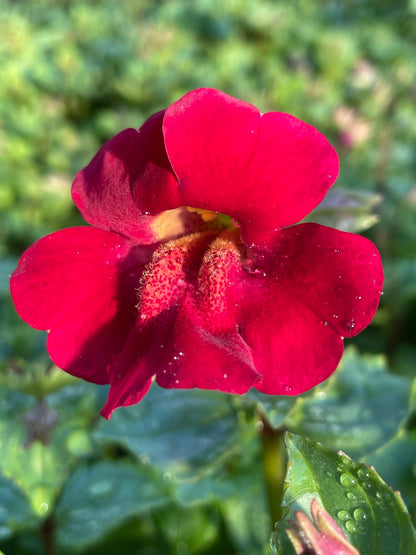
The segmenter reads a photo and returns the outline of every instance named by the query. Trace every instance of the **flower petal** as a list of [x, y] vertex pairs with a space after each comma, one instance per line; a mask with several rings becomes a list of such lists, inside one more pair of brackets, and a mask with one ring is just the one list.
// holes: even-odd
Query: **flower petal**
[[111, 366], [121, 352], [124, 343], [137, 317], [135, 289], [138, 285], [145, 264], [151, 258], [152, 248], [132, 246], [131, 242], [116, 234], [87, 227], [80, 227], [61, 230], [37, 241], [24, 253], [11, 279], [11, 292], [18, 314], [32, 326], [38, 329], [50, 330], [47, 345], [52, 360], [61, 368], [74, 375], [96, 383], [108, 383]]
[[341, 337], [328, 326], [323, 326], [319, 317], [304, 304], [285, 283], [274, 282], [266, 278], [257, 278], [259, 286], [247, 288], [246, 296], [241, 302], [242, 306], [240, 332], [243, 338], [252, 350], [255, 367], [263, 377], [261, 382], [253, 386], [267, 394], [296, 395], [308, 390], [328, 378], [336, 368], [343, 352], [343, 342]]
[[124, 348], [112, 370], [110, 379], [111, 385], [107, 401], [100, 413], [104, 418], [109, 419], [114, 411], [119, 407], [132, 405], [138, 403], [146, 394], [151, 386], [153, 377], [159, 365], [159, 361], [163, 355], [163, 341], [170, 327], [171, 320], [170, 315], [166, 318], [157, 318], [144, 324], [138, 321], [126, 340]]
[[235, 329], [227, 332], [223, 331], [217, 334], [211, 333], [200, 324], [198, 314], [192, 301], [189, 297], [183, 303], [176, 317], [169, 340], [164, 350], [166, 355], [156, 375], [157, 384], [166, 388], [196, 388], [215, 390], [231, 393], [242, 394], [248, 391], [260, 378], [259, 374], [254, 366], [251, 351]]
[[[74, 202], [87, 222], [101, 229], [114, 231], [128, 237], [139, 239], [141, 244], [153, 243], [158, 239], [151, 225], [153, 219], [150, 214], [157, 213], [170, 207], [166, 189], [176, 192], [177, 184], [165, 152], [161, 128], [163, 112], [158, 112], [148, 119], [139, 130], [126, 129], [105, 143], [88, 165], [76, 175], [72, 188], [72, 194]], [[140, 199], [137, 192], [140, 191]]]
[[286, 276], [297, 297], [318, 316], [327, 325], [343, 337], [350, 337], [359, 333], [370, 323], [378, 306], [383, 283], [383, 272], [379, 252], [373, 243], [360, 235], [344, 232], [317, 224], [307, 223], [282, 230], [274, 249], [274, 272], [277, 278], [282, 277], [279, 268], [283, 259], [288, 272]]
[[181, 204], [220, 212], [231, 216], [240, 223], [243, 241], [261, 245], [270, 243], [270, 236], [276, 229], [296, 222], [309, 213], [321, 200], [338, 175], [338, 159], [335, 151], [324, 136], [311, 126], [287, 114], [277, 112], [261, 115], [255, 107], [213, 89], [200, 89], [187, 94], [166, 110], [163, 122], [163, 130], [167, 154], [178, 179], [181, 193]]

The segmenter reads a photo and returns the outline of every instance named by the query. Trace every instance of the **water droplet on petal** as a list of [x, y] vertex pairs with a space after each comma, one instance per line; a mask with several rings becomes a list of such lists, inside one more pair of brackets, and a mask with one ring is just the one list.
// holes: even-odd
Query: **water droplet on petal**
[[241, 262], [242, 267], [245, 271], [250, 272], [254, 272], [255, 268], [255, 265], [253, 260], [251, 259], [243, 259]]
[[328, 321], [324, 320], [320, 322], [322, 326], [326, 326], [324, 327], [328, 326]]
[[225, 379], [229, 377], [228, 376], [225, 372], [223, 375], [223, 376]]
[[350, 319], [352, 320], [347, 321], [345, 325], [345, 328], [350, 332], [354, 329], [356, 324], [355, 323], [354, 319]]
[[290, 393], [293, 389], [293, 387], [288, 385], [283, 385], [283, 388], [285, 392]]
[[362, 296], [358, 295], [354, 297], [355, 302], [356, 301], [360, 301], [362, 300]]

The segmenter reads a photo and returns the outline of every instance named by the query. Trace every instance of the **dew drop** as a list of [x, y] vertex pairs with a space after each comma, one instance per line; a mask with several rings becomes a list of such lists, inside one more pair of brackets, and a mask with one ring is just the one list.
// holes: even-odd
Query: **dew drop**
[[293, 387], [292, 387], [288, 385], [283, 385], [283, 387], [284, 391], [289, 393], [290, 392], [292, 391]]
[[349, 491], [348, 493], [347, 491], [347, 497], [350, 501], [354, 501], [356, 500], [356, 496], [353, 492]]
[[324, 327], [328, 326], [328, 321], [324, 320], [320, 322], [322, 326], [326, 326]]
[[110, 260], [106, 259], [105, 262], [106, 265], [109, 265], [110, 264]]
[[356, 324], [355, 323], [354, 319], [350, 319], [352, 320], [347, 321], [345, 325], [345, 327], [348, 331], [352, 331], [355, 327]]
[[243, 259], [241, 262], [242, 267], [245, 271], [250, 272], [254, 272], [255, 270], [255, 265], [253, 260], [251, 259]]
[[345, 473], [342, 473], [340, 477], [340, 482], [342, 486], [349, 487], [355, 485], [355, 481], [354, 478], [349, 475]]
[[339, 520], [343, 521], [347, 521], [347, 520], [351, 519], [351, 516], [349, 512], [345, 510], [340, 510], [337, 514]]
[[76, 250], [76, 254], [79, 255], [80, 253], [79, 249], [77, 252]]
[[345, 526], [348, 532], [353, 533], [357, 532], [356, 531], [356, 527], [352, 520], [350, 520], [346, 522]]
[[361, 521], [367, 519], [367, 515], [362, 508], [358, 508], [354, 510], [353, 515], [353, 516], [356, 521]]
[[175, 381], [175, 384], [179, 384], [179, 380], [177, 378]]
[[229, 377], [228, 376], [225, 372], [223, 375], [223, 376], [225, 379]]
[[340, 249], [333, 249], [334, 254], [335, 253], [339, 253], [340, 251]]
[[180, 357], [175, 355], [174, 357], [173, 355], [173, 360], [176, 361], [180, 360]]
[[357, 295], [357, 296], [354, 297], [355, 302], [356, 301], [360, 301], [362, 300], [362, 296]]
[[332, 314], [332, 318], [337, 319], [339, 318], [339, 315], [335, 314]]
[[182, 355], [183, 357], [185, 353], [181, 351], [180, 350], [178, 354], [181, 358]]
[[367, 480], [369, 477], [369, 473], [366, 469], [362, 468], [359, 468], [357, 474], [359, 478], [363, 480]]
[[262, 431], [264, 428], [264, 423], [260, 420], [258, 420], [255, 425], [256, 426], [256, 430], [258, 431]]

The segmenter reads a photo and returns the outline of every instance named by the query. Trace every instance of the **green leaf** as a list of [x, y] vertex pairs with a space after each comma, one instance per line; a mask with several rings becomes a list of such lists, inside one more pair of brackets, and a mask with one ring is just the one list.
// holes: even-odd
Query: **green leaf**
[[116, 443], [123, 446], [138, 456], [150, 459], [152, 463], [174, 472], [191, 468], [198, 468], [213, 463], [239, 442], [240, 432], [237, 414], [232, 405], [232, 397], [221, 393], [208, 391], [164, 389], [154, 384], [146, 397], [137, 405], [120, 409], [112, 417], [110, 421], [102, 421], [95, 435], [96, 440], [106, 443]]
[[350, 347], [346, 351], [339, 369], [324, 383], [316, 388], [310, 393], [299, 397], [294, 406], [285, 419], [285, 424], [289, 430], [321, 442], [329, 447], [346, 451], [349, 455], [358, 458], [376, 449], [394, 436], [400, 424], [407, 415], [411, 380], [404, 377], [394, 375], [388, 372], [383, 356], [360, 356], [354, 348]]
[[416, 550], [416, 534], [405, 506], [399, 494], [394, 492], [380, 477], [373, 468], [356, 462], [343, 453], [333, 451], [308, 439], [287, 433], [286, 438], [289, 461], [286, 479], [287, 485], [283, 501], [289, 512], [279, 523], [274, 536], [275, 553], [289, 555], [295, 553], [285, 532], [289, 520], [293, 520], [295, 511], [300, 510], [309, 514], [311, 500], [315, 497], [328, 513], [337, 521], [353, 545], [364, 555], [408, 555]]
[[0, 540], [4, 540], [16, 532], [26, 529], [32, 528], [36, 524], [36, 519], [31, 509], [28, 499], [22, 491], [10, 480], [0, 474]]
[[44, 401], [39, 402], [31, 396], [0, 389], [0, 442], [2, 449], [0, 464], [0, 472], [15, 483], [28, 496], [33, 512], [40, 517], [44, 517], [49, 511], [70, 467], [78, 457], [82, 457], [91, 452], [91, 443], [87, 428], [96, 412], [96, 388], [91, 384], [80, 383], [75, 386], [69, 386], [51, 395]]
[[396, 490], [400, 491], [407, 506], [411, 514], [415, 514], [416, 506], [416, 432], [400, 429], [396, 435], [391, 440], [374, 452], [364, 457], [363, 462], [375, 466], [382, 478]]
[[260, 392], [253, 388], [246, 393], [241, 399], [241, 404], [253, 403], [259, 413], [260, 413], [265, 417], [272, 428], [279, 428], [284, 422], [285, 418], [296, 402], [297, 398], [293, 396], [268, 395]]
[[91, 545], [132, 516], [142, 514], [169, 501], [166, 486], [154, 476], [150, 469], [140, 465], [118, 461], [116, 462], [100, 462], [84, 468], [79, 468], [68, 478], [56, 503], [55, 515], [58, 541], [63, 545], [80, 548]]

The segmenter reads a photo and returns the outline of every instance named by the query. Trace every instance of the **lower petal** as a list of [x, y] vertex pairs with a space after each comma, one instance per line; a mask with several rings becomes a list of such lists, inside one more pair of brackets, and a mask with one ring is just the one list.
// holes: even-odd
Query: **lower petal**
[[251, 351], [235, 328], [230, 330], [214, 334], [203, 327], [202, 323], [194, 313], [191, 301], [188, 299], [182, 306], [177, 316], [171, 336], [165, 350], [166, 354], [156, 375], [156, 380], [159, 385], [166, 388], [197, 388], [222, 391], [229, 393], [242, 394], [248, 391], [261, 378], [254, 365]]
[[257, 299], [257, 304], [250, 304], [250, 312], [246, 311], [244, 322], [241, 327], [241, 334], [252, 350], [255, 367], [263, 376], [262, 381], [254, 386], [259, 390], [267, 394], [296, 395], [306, 391], [328, 378], [336, 368], [343, 353], [343, 342], [341, 337], [329, 327], [294, 295], [287, 290], [275, 287], [268, 298]]
[[11, 292], [18, 314], [33, 327], [50, 331], [47, 343], [49, 354], [57, 365], [69, 373], [95, 383], [108, 383], [111, 366], [120, 353], [137, 316], [135, 306], [137, 302], [135, 288], [138, 284], [144, 265], [149, 257], [146, 248], [132, 246], [130, 242], [117, 234], [87, 227], [63, 229], [36, 242], [23, 255], [16, 270], [11, 277]]

